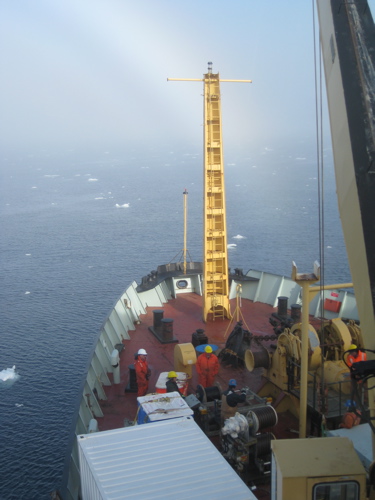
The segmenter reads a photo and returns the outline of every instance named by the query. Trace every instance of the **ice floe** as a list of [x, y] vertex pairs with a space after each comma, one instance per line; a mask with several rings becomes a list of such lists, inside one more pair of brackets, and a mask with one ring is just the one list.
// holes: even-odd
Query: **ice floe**
[[246, 237], [239, 234], [235, 235], [237, 236], [233, 236], [233, 239], [245, 239]]
[[121, 205], [116, 203], [116, 208], [127, 208], [131, 205], [128, 203], [126, 203]]
[[0, 387], [9, 387], [14, 384], [17, 380], [19, 380], [20, 376], [16, 371], [16, 367], [15, 364], [12, 368], [8, 368], [1, 371], [0, 372]]

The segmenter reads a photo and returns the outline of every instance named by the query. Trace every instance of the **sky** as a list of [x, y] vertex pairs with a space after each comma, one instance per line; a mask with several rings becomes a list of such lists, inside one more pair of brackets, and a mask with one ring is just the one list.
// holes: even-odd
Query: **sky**
[[223, 79], [251, 79], [254, 83], [221, 83], [222, 105], [225, 140], [233, 147], [246, 144], [262, 148], [275, 141], [304, 141], [311, 137], [315, 129], [314, 58], [313, 49], [313, 0], [307, 0], [188, 0], [20, 0], [0, 2], [0, 50], [2, 74], [0, 81], [0, 148], [32, 149], [139, 148], [176, 147], [199, 148], [202, 142], [203, 83], [167, 82], [167, 78], [201, 78], [206, 71], [208, 61], [212, 61], [214, 73], [219, 72]]

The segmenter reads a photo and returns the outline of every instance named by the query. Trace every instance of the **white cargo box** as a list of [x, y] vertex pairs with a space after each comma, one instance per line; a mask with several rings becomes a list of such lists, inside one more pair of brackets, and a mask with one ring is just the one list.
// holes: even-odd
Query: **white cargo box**
[[183, 417], [148, 424], [78, 436], [78, 444], [81, 478], [82, 500], [115, 500], [127, 499], [168, 500], [213, 499], [218, 500], [232, 498], [238, 500], [257, 499], [194, 421], [192, 417]]
[[139, 406], [137, 417], [137, 423], [140, 424], [181, 417], [192, 416], [194, 413], [178, 392], [173, 392], [169, 393], [148, 395], [136, 398]]

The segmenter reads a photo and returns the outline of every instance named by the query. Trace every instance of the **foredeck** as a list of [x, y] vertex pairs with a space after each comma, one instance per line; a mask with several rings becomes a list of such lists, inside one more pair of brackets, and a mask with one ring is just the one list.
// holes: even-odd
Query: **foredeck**
[[[107, 399], [99, 401], [104, 417], [97, 417], [99, 431], [112, 430], [123, 427], [136, 420], [138, 406], [136, 393], [125, 391], [129, 383], [130, 372], [129, 368], [134, 362], [134, 355], [140, 348], [144, 348], [148, 354], [148, 362], [151, 369], [151, 377], [149, 381], [149, 393], [156, 392], [156, 385], [160, 373], [174, 370], [174, 350], [177, 343], [161, 343], [149, 330], [155, 320], [153, 311], [161, 307], [146, 307], [146, 313], [139, 317], [140, 323], [135, 325], [135, 330], [129, 331], [130, 339], [123, 340], [124, 348], [120, 355], [120, 384], [114, 384], [104, 387]], [[217, 345], [219, 350], [225, 347], [226, 340], [236, 324], [238, 312], [245, 328], [252, 332], [254, 339], [252, 350], [260, 349], [256, 341], [256, 337], [263, 336], [274, 337], [274, 332], [268, 318], [278, 310], [264, 303], [247, 300], [242, 300], [240, 314], [236, 309], [236, 300], [231, 300], [232, 320], [217, 320], [205, 323], [202, 320], [202, 297], [194, 293], [179, 294], [176, 299], [172, 299], [163, 305], [164, 318], [173, 318], [173, 336], [181, 343], [191, 343], [193, 333], [198, 329], [203, 329], [208, 338], [209, 343]], [[239, 388], [248, 387], [255, 393], [262, 383], [262, 368], [257, 368], [251, 373], [244, 367], [240, 369], [221, 365], [215, 384], [219, 384], [223, 391], [227, 388], [229, 379], [236, 378]], [[279, 416], [277, 429], [271, 429], [276, 438], [296, 438], [298, 434], [298, 421], [288, 412]], [[196, 393], [198, 379], [195, 367], [193, 367], [192, 377], [189, 381], [188, 394]], [[269, 485], [265, 484], [254, 492], [255, 496], [260, 499], [269, 499]], [[219, 438], [212, 437], [213, 443], [220, 448], [220, 442]], [[277, 341], [269, 340], [261, 343], [266, 346]]]
[[[153, 311], [161, 308], [153, 307], [147, 307], [146, 314], [140, 315], [140, 324], [136, 325], [134, 331], [129, 331], [130, 339], [123, 341], [124, 348], [120, 355], [120, 371], [121, 375], [120, 384], [114, 384], [105, 388], [107, 399], [100, 402], [104, 417], [97, 417], [99, 430], [110, 430], [124, 426], [124, 420], [134, 420], [137, 412], [137, 394], [125, 391], [129, 381], [130, 372], [129, 367], [134, 363], [134, 356], [139, 348], [144, 348], [148, 354], [148, 362], [151, 369], [151, 377], [149, 381], [149, 393], [156, 392], [156, 384], [160, 373], [174, 370], [174, 351], [176, 343], [161, 343], [148, 329], [153, 325], [154, 317]], [[232, 313], [236, 313], [231, 321], [221, 319], [206, 323], [202, 322], [202, 298], [197, 293], [180, 294], [163, 305], [164, 317], [173, 319], [173, 336], [181, 343], [191, 343], [193, 333], [198, 329], [203, 329], [208, 338], [209, 343], [217, 345], [219, 350], [225, 347], [225, 343], [237, 320], [236, 301], [231, 301]], [[240, 318], [243, 322], [244, 327], [250, 330], [254, 336], [273, 336], [274, 332], [268, 318], [276, 309], [263, 303], [243, 300], [241, 304], [241, 313]], [[255, 369], [251, 374], [246, 368], [237, 368], [220, 365], [220, 369], [216, 381], [224, 391], [227, 387], [229, 379], [236, 378], [239, 388], [246, 386], [256, 392], [261, 383], [262, 368]], [[198, 382], [197, 372], [194, 366], [192, 377], [189, 381], [188, 393], [195, 393]], [[257, 346], [254, 342], [252, 349], [257, 350]]]
[[[113, 430], [131, 425], [136, 422], [138, 409], [137, 394], [134, 390], [134, 372], [133, 367], [135, 355], [141, 347], [147, 351], [151, 376], [149, 382], [149, 393], [156, 393], [159, 374], [176, 369], [174, 362], [175, 347], [181, 344], [193, 344], [193, 334], [199, 329], [203, 330], [210, 344], [216, 345], [218, 354], [226, 345], [227, 340], [238, 321], [242, 321], [243, 328], [251, 332], [251, 350], [254, 354], [265, 347], [270, 352], [275, 352], [278, 340], [270, 321], [271, 315], [278, 317], [279, 298], [288, 297], [288, 315], [292, 304], [298, 304], [300, 299], [300, 288], [295, 282], [285, 277], [250, 270], [246, 276], [240, 275], [232, 282], [230, 303], [233, 320], [219, 319], [204, 323], [203, 318], [201, 287], [201, 277], [193, 272], [186, 276], [176, 272], [160, 281], [158, 273], [150, 275], [143, 287], [134, 282], [121, 295], [103, 324], [99, 333], [82, 393], [75, 430], [75, 436], [90, 432], [90, 426], [99, 431]], [[222, 391], [226, 390], [230, 378], [236, 378], [239, 389], [246, 387], [255, 393], [264, 385], [263, 368], [256, 368], [251, 372], [240, 362], [240, 367], [221, 364], [215, 383]], [[270, 394], [277, 408], [278, 424], [262, 431], [277, 438], [298, 438], [298, 421], [284, 405], [284, 393], [278, 395]], [[66, 481], [66, 495], [69, 500], [77, 500], [79, 496], [79, 468], [77, 443], [72, 435], [72, 451]], [[163, 318], [173, 320], [173, 342], [162, 343], [151, 331], [156, 317], [155, 310], [163, 310]], [[355, 311], [355, 299], [346, 291], [339, 291], [336, 299], [341, 303], [340, 314], [351, 317]], [[211, 428], [211, 422], [201, 422], [204, 431], [220, 450], [219, 428], [218, 416], [215, 409], [215, 429]], [[323, 292], [310, 302], [310, 321], [314, 318], [326, 296]], [[197, 394], [198, 377], [194, 365], [188, 388], [188, 394]], [[117, 381], [117, 369], [112, 363], [112, 354], [119, 351], [120, 383], [114, 383], [114, 375]], [[257, 498], [269, 498], [269, 490], [260, 488], [256, 493]], [[253, 399], [248, 391], [247, 403], [259, 405], [259, 398]], [[187, 281], [187, 290], [181, 290], [178, 283], [182, 279]], [[238, 283], [241, 287], [241, 294], [237, 295]], [[328, 320], [333, 313], [328, 312]], [[294, 407], [290, 410], [295, 414]]]
[[[146, 349], [148, 356], [148, 362], [151, 369], [151, 377], [149, 381], [149, 393], [156, 392], [155, 387], [160, 373], [174, 370], [174, 350], [176, 343], [162, 344], [148, 329], [153, 326], [154, 316], [153, 311], [160, 308], [148, 307], [145, 314], [140, 317], [141, 324], [135, 326], [135, 331], [129, 331], [130, 340], [123, 340], [124, 348], [120, 355], [120, 368], [121, 377], [120, 384], [114, 384], [105, 388], [108, 400], [100, 402], [104, 417], [97, 418], [100, 430], [109, 430], [124, 426], [124, 419], [134, 420], [137, 410], [137, 393], [124, 392], [129, 382], [129, 366], [134, 363], [134, 354], [141, 348]], [[173, 319], [173, 336], [181, 343], [190, 343], [192, 339], [192, 334], [199, 328], [203, 329], [208, 338], [209, 343], [217, 345], [220, 349], [224, 347], [226, 340], [236, 323], [236, 316], [231, 320], [217, 320], [205, 323], [202, 320], [202, 297], [194, 293], [182, 294], [163, 305], [164, 317]], [[256, 335], [272, 335], [273, 331], [268, 319], [275, 310], [270, 305], [243, 300], [241, 307], [244, 326]], [[230, 378], [236, 378], [239, 387], [247, 386], [253, 390], [257, 389], [260, 383], [261, 369], [256, 369], [254, 373], [250, 373], [246, 368], [232, 368], [221, 366], [216, 380], [224, 390], [227, 386]], [[193, 374], [189, 382], [189, 393], [195, 393], [198, 382], [198, 378], [194, 367]], [[236, 301], [231, 300], [232, 313], [236, 307]]]

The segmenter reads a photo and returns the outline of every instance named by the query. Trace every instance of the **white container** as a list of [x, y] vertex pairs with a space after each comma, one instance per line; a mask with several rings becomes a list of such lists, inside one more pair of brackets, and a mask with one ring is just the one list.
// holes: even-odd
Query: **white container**
[[254, 495], [227, 462], [191, 417], [187, 417], [91, 434], [79, 435], [78, 440], [82, 496], [83, 500], [108, 500], [112, 499], [133, 500], [177, 500], [205, 500], [209, 499], [224, 500], [231, 498], [238, 500], [257, 500]]
[[169, 393], [148, 395], [136, 398], [139, 406], [137, 418], [137, 424], [141, 424], [182, 417], [190, 416], [194, 415], [191, 409], [178, 392], [173, 392]]

